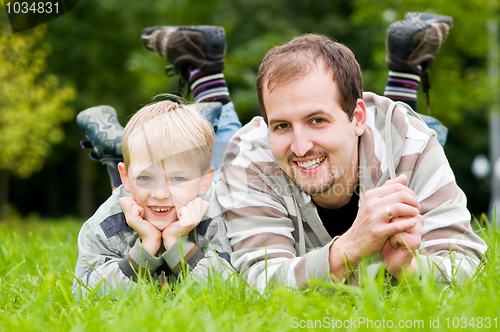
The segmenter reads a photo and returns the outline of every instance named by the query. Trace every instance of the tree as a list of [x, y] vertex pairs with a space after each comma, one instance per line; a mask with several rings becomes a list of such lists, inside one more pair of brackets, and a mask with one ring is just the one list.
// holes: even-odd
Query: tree
[[53, 75], [43, 74], [46, 66], [45, 58], [50, 54], [50, 45], [41, 43], [46, 30], [46, 26], [39, 26], [29, 31], [13, 34], [7, 25], [0, 25], [0, 90], [0, 172], [2, 173], [1, 192], [4, 201], [0, 201], [0, 207], [6, 203], [6, 193], [8, 189], [8, 172], [24, 178], [29, 177], [32, 173], [41, 169], [45, 159], [50, 154], [52, 144], [59, 142], [63, 139], [64, 133], [61, 127], [61, 122], [69, 120], [74, 112], [65, 104], [74, 98], [75, 94], [73, 87], [66, 85], [60, 88], [57, 78]]

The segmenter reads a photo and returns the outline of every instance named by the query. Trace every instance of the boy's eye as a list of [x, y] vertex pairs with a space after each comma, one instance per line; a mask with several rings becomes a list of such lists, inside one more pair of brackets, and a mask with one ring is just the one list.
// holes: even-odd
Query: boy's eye
[[182, 177], [174, 177], [170, 180], [178, 182], [180, 181], [184, 181], [186, 179]]
[[150, 181], [153, 179], [149, 176], [140, 176], [136, 179], [138, 180], [143, 181]]
[[312, 123], [317, 124], [324, 122], [324, 119], [318, 118], [315, 119], [314, 120], [313, 118]]

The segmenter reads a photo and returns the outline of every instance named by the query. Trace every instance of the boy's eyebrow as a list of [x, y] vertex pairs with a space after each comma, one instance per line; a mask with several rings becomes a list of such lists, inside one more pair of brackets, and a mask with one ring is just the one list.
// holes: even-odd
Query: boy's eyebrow
[[[142, 165], [136, 165], [135, 169], [136, 173], [135, 171], [132, 175], [137, 174], [137, 177], [145, 175], [151, 175], [155, 173], [151, 168], [153, 165], [146, 166]], [[133, 170], [134, 170], [133, 166], [132, 169]], [[138, 170], [140, 171], [137, 171]]]

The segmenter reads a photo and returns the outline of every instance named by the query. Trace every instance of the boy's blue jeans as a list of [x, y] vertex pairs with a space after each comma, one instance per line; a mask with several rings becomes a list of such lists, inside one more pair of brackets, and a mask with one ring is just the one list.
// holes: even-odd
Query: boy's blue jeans
[[444, 147], [447, 138], [448, 130], [441, 122], [434, 118], [430, 116], [421, 114], [419, 113], [420, 117], [424, 120], [430, 129], [432, 129], [436, 132], [436, 136], [438, 141], [440, 145]]
[[222, 106], [221, 114], [216, 124], [217, 128], [217, 131], [215, 135], [215, 145], [213, 151], [212, 161], [212, 165], [215, 169], [214, 182], [218, 181], [219, 175], [219, 166], [222, 164], [224, 153], [227, 147], [228, 143], [232, 137], [242, 126], [239, 120], [238, 116], [235, 111], [234, 104], [230, 102]]

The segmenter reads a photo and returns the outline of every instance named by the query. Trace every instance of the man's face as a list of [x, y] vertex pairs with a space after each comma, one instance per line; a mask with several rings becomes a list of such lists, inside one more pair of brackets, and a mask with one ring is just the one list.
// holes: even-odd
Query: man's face
[[119, 166], [122, 180], [125, 189], [130, 192], [139, 205], [144, 208], [144, 212], [143, 219], [148, 221], [160, 230], [162, 230], [172, 223], [178, 220], [177, 213], [178, 209], [185, 205], [199, 195], [204, 195], [211, 185], [213, 176], [213, 170], [205, 175], [202, 174], [198, 165], [193, 166], [177, 162], [169, 162], [165, 159], [152, 165], [132, 159], [127, 171], [122, 162]]
[[275, 87], [271, 93], [265, 88], [263, 95], [269, 123], [271, 149], [275, 158], [288, 176], [303, 190], [312, 195], [341, 196], [345, 195], [345, 185], [357, 180], [357, 147], [358, 137], [364, 132], [365, 116], [364, 103], [359, 99], [351, 122], [338, 103], [338, 90], [333, 78], [332, 71], [323, 69], [323, 64], [318, 64], [317, 68], [302, 79], [289, 82]]

